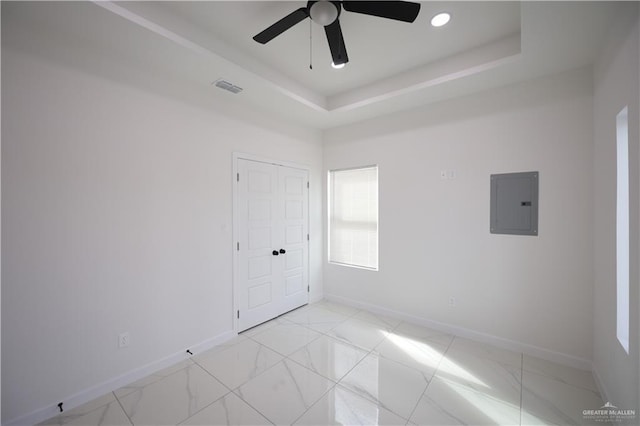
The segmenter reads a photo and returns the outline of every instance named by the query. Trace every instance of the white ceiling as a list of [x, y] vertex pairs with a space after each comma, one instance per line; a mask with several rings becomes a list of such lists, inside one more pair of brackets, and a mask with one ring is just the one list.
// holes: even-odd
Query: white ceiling
[[[618, 16], [626, 11], [631, 4], [620, 2], [423, 2], [418, 18], [411, 24], [343, 11], [340, 20], [350, 61], [343, 70], [334, 70], [330, 65], [331, 59], [323, 28], [306, 20], [264, 45], [253, 42], [252, 36], [307, 2], [275, 1], [174, 2], [20, 3], [2, 2], [3, 25], [34, 29], [82, 49], [93, 66], [102, 73], [107, 62], [115, 70], [114, 63], [130, 64], [171, 80], [175, 91], [183, 90], [184, 97], [195, 96], [213, 99], [313, 128], [324, 129], [360, 121], [442, 100], [591, 64], [601, 48], [604, 38]], [[213, 87], [210, 82], [222, 77], [245, 90], [235, 95]], [[429, 19], [440, 10], [450, 12], [453, 20], [444, 28], [432, 28]], [[308, 69], [311, 55], [314, 69]]]
[[[331, 58], [323, 28], [307, 19], [265, 45], [255, 42], [251, 37], [306, 2], [199, 2], [195, 3], [175, 2], [166, 2], [156, 4], [192, 22], [234, 47], [250, 55], [323, 96], [335, 95], [415, 68], [520, 32], [520, 8], [518, 3], [449, 3], [437, 2], [424, 4], [416, 21], [412, 24], [343, 11], [340, 18], [346, 45], [351, 61], [343, 70], [337, 71], [330, 66]], [[456, 17], [449, 26], [438, 29], [431, 26], [428, 21], [437, 11], [448, 11]], [[313, 37], [313, 54], [314, 70], [309, 70], [310, 54], [310, 31]]]

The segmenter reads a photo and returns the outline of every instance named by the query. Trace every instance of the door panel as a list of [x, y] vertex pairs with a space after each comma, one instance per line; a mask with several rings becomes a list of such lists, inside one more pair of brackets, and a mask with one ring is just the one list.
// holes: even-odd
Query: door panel
[[272, 289], [271, 282], [265, 282], [248, 288], [248, 307], [251, 311], [262, 306], [267, 305], [272, 302]]
[[273, 171], [265, 167], [266, 170], [262, 170], [250, 169], [246, 175], [248, 184], [248, 191], [251, 193], [259, 193], [272, 194], [274, 190], [273, 183], [274, 178]]
[[245, 329], [270, 318], [277, 309], [274, 305], [278, 293], [284, 291], [280, 276], [282, 272], [276, 257], [272, 255], [272, 249], [280, 243], [274, 240], [278, 237], [275, 232], [278, 203], [278, 179], [277, 172], [271, 165], [250, 161], [238, 161], [238, 171], [241, 178], [238, 182], [238, 210], [237, 214], [238, 226], [238, 276], [239, 284], [236, 289], [238, 294], [237, 306], [242, 315], [238, 317], [240, 329]]
[[303, 250], [299, 249], [297, 250], [293, 250], [287, 251], [285, 259], [285, 264], [284, 269], [286, 273], [293, 270], [298, 269], [304, 266], [303, 259], [303, 254], [304, 256]]
[[292, 226], [287, 226], [286, 231], [286, 239], [285, 237], [286, 244], [290, 245], [295, 244], [299, 244], [303, 242], [303, 226], [299, 225], [290, 225]]
[[271, 220], [271, 211], [272, 207], [271, 204], [271, 200], [265, 199], [256, 199], [254, 200], [248, 200], [248, 210], [249, 220], [252, 221], [262, 220], [269, 221]]
[[272, 255], [268, 255], [264, 256], [256, 256], [252, 258], [248, 259], [248, 278], [250, 280], [267, 276], [271, 276], [272, 272]]
[[299, 219], [299, 220], [303, 218], [303, 206], [302, 201], [296, 200], [292, 201], [287, 201], [285, 207], [285, 219], [290, 220]]
[[306, 183], [306, 179], [302, 176], [285, 176], [285, 193], [291, 195], [302, 195], [304, 191], [303, 190]]
[[249, 249], [256, 250], [254, 249], [269, 248], [274, 245], [272, 241], [271, 233], [272, 233], [271, 227], [256, 227], [248, 230], [248, 245]]
[[279, 183], [282, 196], [281, 202], [284, 212], [282, 221], [284, 237], [284, 248], [286, 252], [283, 267], [283, 272], [285, 287], [284, 305], [286, 311], [296, 308], [308, 302], [308, 270], [307, 266], [308, 258], [308, 242], [307, 238], [308, 228], [308, 172], [303, 170], [279, 167]]
[[308, 302], [308, 171], [243, 159], [237, 159], [238, 174], [236, 200], [237, 211], [234, 219], [237, 223], [237, 276], [235, 281], [234, 294], [238, 311], [238, 332], [252, 327]]
[[289, 297], [298, 294], [304, 291], [305, 295], [306, 293], [303, 283], [303, 275], [295, 275], [286, 278], [285, 284], [285, 288], [286, 296]]

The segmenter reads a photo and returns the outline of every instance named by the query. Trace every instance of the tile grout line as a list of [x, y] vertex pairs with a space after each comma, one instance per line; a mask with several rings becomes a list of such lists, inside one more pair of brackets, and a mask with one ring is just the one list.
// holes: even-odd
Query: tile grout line
[[[310, 325], [314, 323], [305, 324], [298, 323], [285, 317], [282, 318], [298, 325], [305, 327], [317, 332], [332, 337], [327, 333], [343, 324], [347, 321], [354, 318], [358, 313], [362, 312], [360, 309], [350, 315], [339, 312], [323, 306], [317, 306], [322, 302], [306, 305], [313, 309], [313, 307], [327, 311], [332, 314], [337, 314], [346, 317], [339, 322], [335, 322], [336, 325], [325, 331], [321, 331], [313, 328]], [[334, 323], [333, 321], [320, 321], [315, 324], [329, 324]], [[293, 311], [288, 312], [282, 315], [287, 315]]]
[[[384, 354], [380, 353], [380, 357], [384, 358], [391, 361], [395, 362], [404, 366], [420, 372], [422, 373], [423, 371], [402, 361], [397, 360]], [[432, 345], [445, 346], [433, 341], [431, 341], [427, 338], [418, 338], [413, 336], [409, 336], [417, 339], [425, 339], [419, 342], [428, 345]], [[444, 359], [444, 355], [447, 351], [453, 340], [454, 335], [449, 335], [453, 338], [448, 344], [447, 342], [446, 347], [442, 353]], [[385, 339], [381, 342], [375, 347], [376, 349], [380, 346], [386, 341], [386, 336]], [[442, 358], [437, 364], [436, 371], [439, 366], [442, 360]], [[435, 370], [434, 373], [435, 376]]]
[[[263, 413], [246, 400], [240, 395], [239, 395], [233, 391], [229, 392], [233, 394], [255, 411], [266, 420], [273, 425], [275, 425], [276, 424]], [[239, 389], [239, 386], [238, 388], [235, 389]]]
[[294, 420], [291, 424], [292, 425], [296, 423], [299, 420], [310, 410], [323, 399], [326, 395], [337, 387], [337, 383], [333, 382], [333, 385], [326, 391], [312, 404], [307, 408], [296, 418]]
[[[161, 377], [157, 380], [144, 386], [139, 389], [135, 389], [121, 396], [124, 398], [134, 393], [159, 383], [176, 374], [182, 371], [197, 365], [208, 374], [208, 372], [194, 362], [190, 357], [185, 360], [191, 363], [190, 364], [170, 373], [170, 374]], [[131, 425], [135, 425], [132, 419], [124, 408], [124, 407], [120, 399], [116, 393], [116, 390], [111, 392], [120, 406]], [[171, 366], [167, 367], [165, 370], [173, 367], [183, 361], [181, 361]], [[150, 375], [145, 377], [152, 376]]]
[[[337, 386], [337, 383], [332, 380], [328, 379], [323, 376], [304, 366], [303, 366], [291, 359], [286, 358], [293, 362], [297, 365], [308, 370], [331, 383], [331, 387], [321, 394], [319, 398], [307, 407], [305, 409], [297, 418], [295, 418], [291, 424], [293, 424], [301, 418], [327, 394], [333, 389]], [[302, 394], [302, 392], [299, 393]]]
[[[284, 359], [279, 361], [267, 368], [259, 374], [242, 383], [234, 389], [232, 389], [216, 377], [204, 367], [194, 360], [193, 362], [206, 372], [209, 375], [224, 386], [229, 392], [212, 402], [186, 419], [182, 420], [182, 424], [183, 423], [200, 412], [217, 402], [231, 394], [235, 395], [237, 397], [264, 418], [271, 423], [274, 424], [273, 422], [260, 411], [239, 395], [233, 390], [238, 389], [245, 384], [256, 377], [260, 376], [284, 360]], [[253, 342], [268, 349], [270, 349], [258, 342]]]
[[[292, 425], [302, 417], [314, 406], [329, 392], [334, 389], [337, 384], [338, 383], [312, 370], [290, 358], [294, 354], [300, 350], [314, 342], [325, 335], [320, 332], [318, 332], [320, 335], [300, 348], [296, 350], [286, 357], [281, 361], [288, 360], [301, 367], [306, 369], [324, 379], [329, 381], [332, 385], [329, 389], [322, 393], [322, 395], [313, 403], [302, 412], [298, 417], [293, 420]], [[311, 331], [316, 331], [315, 329]]]
[[133, 422], [124, 408], [121, 402], [115, 393], [115, 391], [110, 392], [112, 393], [116, 401], [120, 407], [122, 411], [125, 415], [128, 420], [132, 426], [135, 424]]
[[[263, 413], [255, 407], [248, 401], [243, 398], [243, 397], [232, 390], [233, 391], [229, 392], [233, 394], [255, 411], [266, 420], [273, 425], [275, 425], [275, 423]], [[279, 362], [268, 368], [265, 372], [273, 367], [282, 361], [279, 361]], [[263, 374], [264, 372], [263, 372], [256, 376], [257, 377]], [[235, 389], [239, 389], [242, 385], [240, 385]], [[248, 381], [243, 384], [243, 385], [249, 382], [249, 381], [253, 379], [253, 378]]]
[[[321, 338], [324, 334], [316, 330], [311, 329], [301, 324], [294, 323], [294, 322], [285, 318], [281, 318], [291, 323], [291, 325], [296, 325], [318, 333], [318, 336], [306, 343], [301, 347], [295, 350], [291, 354], [286, 355], [254, 339], [252, 335], [246, 337], [255, 343], [283, 357], [283, 358], [266, 369], [259, 374], [251, 378], [235, 388], [238, 389], [252, 380], [266, 373], [280, 363], [288, 360], [301, 367], [317, 375], [323, 379], [329, 381], [332, 385], [329, 389], [322, 394], [317, 401], [316, 401], [303, 411], [303, 413], [293, 421], [297, 421], [301, 417], [323, 397], [332, 389], [336, 386], [336, 383], [329, 379], [300, 364], [289, 357], [301, 349]], [[274, 424], [272, 420], [259, 410], [248, 402], [242, 396], [237, 394], [234, 389], [229, 392], [232, 393], [239, 398], [272, 424]], [[270, 330], [278, 325], [275, 326], [256, 334], [257, 335], [261, 334]], [[203, 367], [201, 367], [214, 378], [213, 374], [209, 372]], [[272, 321], [281, 317], [276, 317], [270, 321]], [[228, 389], [230, 388], [222, 383]]]
[[[290, 356], [297, 352], [299, 349], [295, 351], [285, 358], [295, 363], [329, 381], [333, 384], [328, 390], [321, 395], [319, 399], [309, 406], [301, 415], [296, 418], [292, 424], [299, 420], [302, 417], [314, 406], [327, 394], [341, 383], [342, 379], [349, 375], [353, 370], [383, 342], [386, 340], [386, 337], [368, 351], [366, 349], [348, 342], [345, 342], [330, 335], [307, 327], [308, 328], [321, 334], [321, 336], [319, 336], [311, 342], [304, 346], [306, 346], [316, 340], [323, 336], [325, 336], [360, 350], [367, 353], [357, 363], [336, 382], [321, 375], [291, 359]], [[352, 318], [361, 311], [358, 311], [351, 316], [336, 325], [336, 326], [329, 330], [330, 331]], [[392, 328], [392, 331], [399, 326], [403, 322], [399, 322], [396, 326]], [[392, 411], [388, 410], [403, 419], [405, 418]], [[366, 400], [369, 400], [356, 393], [354, 394]], [[350, 392], [354, 392], [342, 386], [341, 387]], [[367, 322], [367, 324], [376, 325], [369, 322]]]
[[441, 358], [426, 386], [419, 398], [410, 415], [407, 421], [410, 422], [420, 402], [426, 393], [434, 379], [448, 351], [452, 345], [454, 340], [456, 339], [456, 335], [452, 335], [452, 338], [447, 347], [443, 353]]
[[[346, 377], [363, 361], [370, 355], [374, 352], [376, 348], [380, 346], [380, 345], [387, 340], [386, 335], [382, 340], [371, 348], [364, 357], [357, 362], [351, 369], [340, 378], [336, 384], [336, 386], [340, 385], [344, 389], [366, 400], [379, 405], [382, 403], [376, 398], [376, 402], [371, 401], [371, 400], [341, 384], [342, 380]], [[400, 418], [405, 420], [409, 423], [409, 419], [402, 416], [388, 408], [384, 406], [381, 407], [385, 409], [394, 414]], [[346, 343], [364, 351], [368, 351], [366, 349], [356, 345], [350, 343]], [[399, 327], [402, 321], [388, 331], [386, 332], [392, 332]], [[366, 322], [371, 325], [377, 325], [371, 323]], [[397, 364], [405, 365], [401, 363]], [[390, 361], [397, 362], [392, 360]]]
[[284, 358], [276, 362], [255, 376], [251, 377], [233, 389], [228, 386], [219, 379], [212, 373], [207, 370], [204, 366], [200, 365], [197, 361], [192, 361], [201, 368], [208, 374], [219, 382], [225, 387], [230, 390], [230, 392], [235, 394], [234, 390], [239, 388], [255, 378], [260, 376], [277, 365], [278, 364], [286, 359], [287, 357], [263, 344], [259, 342], [252, 340], [253, 342], [266, 349], [270, 350], [278, 355]]
[[315, 330], [313, 330], [298, 324], [293, 324], [303, 328], [307, 328], [307, 329], [319, 334], [311, 340], [307, 342], [299, 348], [295, 349], [291, 354], [287, 355], [282, 353], [275, 349], [270, 347], [267, 345], [255, 340], [253, 341], [255, 342], [278, 354], [279, 355], [283, 356], [283, 360], [285, 359], [289, 359], [289, 357], [295, 353], [309, 344], [313, 343], [321, 337], [323, 336], [323, 334]]
[[[120, 397], [124, 398], [139, 390], [155, 384], [191, 366], [196, 363], [189, 358], [185, 360], [191, 362], [191, 364], [183, 367], [164, 376], [161, 376], [156, 380], [138, 389], [134, 389], [119, 397], [115, 392], [131, 385], [139, 381], [135, 381], [129, 384], [101, 395], [95, 399], [106, 397], [107, 395], [112, 394], [114, 398], [131, 424], [131, 425], [135, 425], [125, 409], [120, 399]], [[183, 361], [176, 362], [177, 363], [141, 378], [140, 380], [156, 375], [163, 371], [174, 367]], [[112, 404], [112, 401], [96, 407], [82, 414], [82, 415], [86, 415], [106, 406]], [[45, 420], [47, 421], [57, 417], [61, 417], [62, 413]], [[79, 408], [93, 401], [93, 400], [75, 408]], [[62, 424], [69, 423], [66, 422]]]
[[[256, 343], [266, 348], [271, 350], [284, 357], [284, 358], [249, 380], [243, 383], [243, 385], [256, 377], [260, 376], [280, 363], [288, 360], [292, 362], [296, 365], [305, 369], [325, 380], [329, 381], [331, 385], [327, 391], [323, 392], [321, 396], [312, 404], [301, 413], [291, 424], [298, 420], [330, 391], [338, 384], [332, 380], [325, 377], [290, 358], [294, 353], [314, 342], [323, 336], [323, 334], [315, 330], [311, 330], [320, 334], [320, 335], [308, 342], [300, 348], [297, 349], [289, 355], [285, 355], [259, 342]], [[241, 396], [232, 391], [238, 397], [271, 423], [274, 424], [266, 415], [253, 406]], [[239, 385], [236, 389], [240, 388], [242, 385]], [[294, 324], [301, 326], [300, 324]]]
[[220, 400], [224, 398], [232, 392], [227, 392], [227, 393], [214, 401], [208, 404], [204, 407], [199, 410], [198, 410], [191, 415], [177, 423], [177, 425], [180, 425], [187, 421], [198, 414], [199, 413], [206, 409]]
[[[324, 309], [329, 310], [332, 312], [340, 314], [345, 316], [349, 318], [353, 317], [362, 311], [363, 310], [356, 308], [352, 308], [356, 311], [350, 314], [346, 314], [337, 310], [334, 310], [330, 308], [326, 307], [318, 306]], [[318, 302], [317, 301], [314, 305], [318, 304], [322, 304], [322, 301]], [[325, 300], [330, 303], [336, 303], [334, 302], [328, 301], [327, 299], [323, 299], [321, 300]]]
[[545, 378], [579, 390], [595, 393], [601, 396], [598, 390], [594, 390], [594, 389], [572, 383], [565, 380], [556, 375], [549, 373], [536, 371], [532, 371], [523, 369], [523, 373], [525, 371], [529, 374], [536, 376]]
[[202, 411], [220, 400], [224, 398], [232, 392], [228, 386], [223, 383], [205, 368], [195, 361], [189, 358], [193, 365], [198, 367], [208, 375], [212, 377], [216, 381], [229, 391], [205, 406], [184, 419], [177, 423], [179, 425]]
[[[377, 346], [383, 342], [386, 338], [376, 345], [371, 349], [368, 349], [349, 342], [344, 341], [324, 332], [323, 332], [306, 327], [321, 334], [318, 338], [306, 345], [307, 346], [323, 337], [324, 337], [362, 352], [366, 354], [362, 358], [355, 363], [353, 367], [344, 374], [336, 381], [310, 369], [291, 358], [292, 355], [304, 348], [304, 346], [297, 350], [287, 357], [286, 358], [295, 363], [313, 372], [330, 381], [334, 384], [333, 388], [340, 384], [341, 380], [349, 374], [354, 369], [369, 355], [374, 351]], [[348, 320], [348, 318], [327, 331], [331, 331]]]

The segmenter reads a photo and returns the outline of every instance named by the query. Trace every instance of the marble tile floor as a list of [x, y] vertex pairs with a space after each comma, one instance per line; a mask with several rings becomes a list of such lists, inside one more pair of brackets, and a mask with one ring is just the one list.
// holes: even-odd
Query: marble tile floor
[[241, 334], [224, 345], [203, 353], [46, 421], [43, 425], [356, 425], [544, 425], [577, 425], [590, 423], [582, 415], [583, 410], [600, 408], [603, 404], [591, 373], [487, 345], [331, 302], [323, 301], [296, 310]]

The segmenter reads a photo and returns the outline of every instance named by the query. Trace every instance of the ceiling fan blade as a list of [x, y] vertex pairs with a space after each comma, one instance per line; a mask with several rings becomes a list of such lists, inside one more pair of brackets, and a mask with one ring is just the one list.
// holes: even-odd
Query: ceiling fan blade
[[278, 21], [252, 38], [258, 43], [265, 44], [284, 32], [297, 24], [309, 16], [306, 8], [300, 8]]
[[324, 27], [327, 39], [332, 56], [333, 62], [335, 65], [348, 63], [348, 57], [339, 21], [337, 18], [333, 23]]
[[341, 2], [346, 11], [358, 13], [407, 22], [411, 23], [417, 18], [421, 5], [418, 3], [403, 1], [345, 1]]

